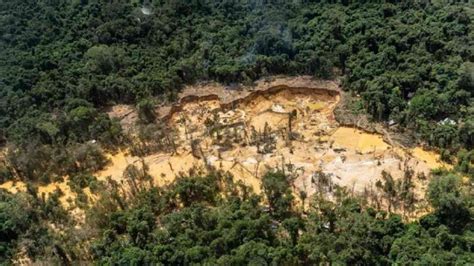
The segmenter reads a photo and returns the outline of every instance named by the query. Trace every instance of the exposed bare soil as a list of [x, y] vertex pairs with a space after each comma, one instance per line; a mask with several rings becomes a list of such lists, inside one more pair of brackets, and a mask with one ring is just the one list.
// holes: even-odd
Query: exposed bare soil
[[[318, 191], [317, 180], [321, 172], [330, 177], [330, 182], [347, 187], [355, 193], [363, 193], [374, 188], [375, 182], [380, 179], [382, 171], [388, 171], [395, 179], [402, 178], [406, 169], [412, 169], [415, 176], [422, 174], [428, 176], [431, 169], [441, 167], [451, 167], [440, 162], [437, 153], [425, 151], [420, 148], [406, 149], [386, 143], [382, 135], [369, 133], [355, 128], [341, 126], [334, 118], [334, 110], [342, 98], [336, 81], [314, 81], [308, 77], [278, 78], [271, 81], [261, 81], [253, 88], [230, 89], [217, 84], [207, 84], [185, 87], [177, 104], [157, 107], [161, 121], [177, 132], [174, 141], [177, 150], [173, 152], [159, 152], [142, 158], [148, 166], [155, 185], [162, 185], [172, 182], [177, 175], [188, 172], [190, 168], [217, 169], [232, 173], [235, 179], [243, 182], [251, 187], [258, 194], [261, 190], [261, 177], [269, 169], [283, 169], [293, 174], [295, 195], [300, 191], [305, 191], [309, 197]], [[109, 177], [119, 182], [123, 182], [123, 172], [130, 163], [139, 166], [140, 158], [132, 156], [126, 150], [110, 156], [111, 164], [104, 170], [95, 174], [102, 181]], [[136, 119], [136, 114], [131, 106], [115, 106], [109, 114], [122, 120], [122, 125], [132, 127]], [[56, 187], [61, 188], [65, 194], [61, 199], [62, 204], [68, 205], [67, 198], [74, 198], [62, 183], [40, 187], [40, 192], [49, 193]], [[0, 186], [14, 192], [24, 189], [24, 184], [8, 182]], [[426, 183], [419, 181], [416, 190], [421, 197]]]
[[[331, 182], [349, 188], [356, 193], [362, 193], [370, 189], [374, 190], [374, 183], [380, 179], [382, 171], [386, 171], [396, 178], [402, 178], [406, 169], [413, 169], [415, 177], [422, 173], [427, 177], [431, 169], [441, 167], [450, 167], [439, 161], [439, 156], [433, 152], [425, 151], [420, 148], [406, 149], [387, 143], [381, 134], [369, 133], [355, 128], [340, 126], [334, 117], [334, 110], [340, 100], [340, 94], [336, 82], [323, 82], [313, 83], [305, 77], [295, 81], [284, 79], [278, 82], [264, 83], [253, 90], [243, 89], [230, 91], [224, 87], [213, 84], [186, 88], [182, 94], [178, 104], [158, 109], [162, 119], [178, 132], [176, 142], [178, 149], [176, 153], [159, 153], [143, 158], [149, 167], [155, 183], [159, 185], [172, 182], [175, 176], [194, 167], [205, 169], [208, 166], [232, 173], [236, 180], [240, 180], [250, 186], [257, 192], [261, 192], [261, 176], [269, 169], [283, 168], [292, 170], [297, 177], [294, 183], [296, 192], [302, 190], [310, 196], [316, 192], [315, 175], [321, 172], [331, 177]], [[126, 165], [139, 159], [119, 153], [111, 158], [113, 163], [105, 171], [98, 173], [99, 177], [111, 176], [119, 180]], [[273, 140], [273, 149], [265, 150], [265, 143], [255, 144], [252, 135], [263, 136], [265, 131]], [[291, 122], [293, 138], [289, 139], [289, 114], [296, 109], [296, 116]], [[421, 197], [424, 188], [424, 182], [419, 182], [417, 189]], [[199, 143], [198, 147], [194, 147], [190, 144], [193, 140]], [[206, 121], [214, 126], [206, 126]], [[298, 87], [302, 85], [310, 87]]]

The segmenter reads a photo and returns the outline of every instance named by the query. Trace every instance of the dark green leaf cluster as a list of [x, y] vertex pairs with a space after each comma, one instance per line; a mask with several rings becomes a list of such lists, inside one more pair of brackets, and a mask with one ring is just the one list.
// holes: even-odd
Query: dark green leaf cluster
[[[228, 182], [224, 189], [220, 184], [224, 179], [218, 176], [196, 177], [184, 177], [165, 189], [151, 189], [142, 193], [124, 209], [117, 208], [102, 225], [103, 236], [93, 244], [92, 251], [96, 260], [101, 264], [160, 264], [187, 265], [192, 264], [237, 265], [248, 264], [273, 265], [344, 264], [456, 264], [473, 263], [472, 219], [468, 209], [472, 204], [463, 192], [454, 175], [442, 175], [430, 185], [429, 197], [435, 208], [435, 212], [406, 225], [399, 216], [362, 207], [359, 201], [342, 192], [335, 202], [321, 199], [315, 200], [306, 215], [292, 211], [289, 204], [270, 198], [277, 194], [284, 195], [289, 189], [281, 172], [270, 172], [263, 179], [273, 184], [264, 186], [265, 199], [255, 195], [242, 192], [243, 187]], [[182, 195], [183, 191], [194, 197], [192, 201]], [[457, 215], [467, 211], [467, 215]]]
[[65, 260], [66, 254], [59, 243], [60, 239], [51, 229], [50, 224], [59, 224], [70, 226], [70, 220], [67, 213], [60, 205], [59, 201], [60, 191], [55, 191], [46, 199], [40, 195], [34, 187], [29, 186], [27, 193], [19, 193], [14, 195], [0, 189], [0, 263], [5, 264], [9, 262], [14, 258], [17, 259], [34, 258], [58, 263]]
[[162, 100], [173, 98], [182, 84], [211, 79], [227, 83], [236, 82], [250, 83], [255, 79], [272, 74], [307, 74], [328, 79], [342, 74], [344, 88], [362, 95], [365, 110], [377, 120], [392, 120], [415, 130], [432, 145], [454, 150], [462, 146], [472, 149], [474, 144], [473, 99], [474, 84], [472, 6], [460, 3], [447, 5], [427, 2], [377, 3], [310, 1], [295, 3], [266, 4], [258, 1], [132, 1], [106, 2], [93, 0], [83, 1], [27, 1], [7, 0], [1, 2], [0, 45], [0, 122], [1, 134], [18, 143], [37, 138], [44, 143], [93, 140], [108, 142], [116, 138], [115, 125], [101, 114], [102, 107], [119, 102], [139, 103], [142, 120], [152, 121], [148, 103], [140, 100], [156, 95]]
[[[0, 190], [0, 259], [4, 262], [26, 258], [39, 263], [83, 263], [139, 265], [148, 264], [184, 265], [195, 264], [230, 265], [254, 264], [263, 265], [362, 264], [378, 265], [401, 264], [473, 264], [474, 258], [472, 207], [474, 203], [467, 187], [461, 184], [461, 179], [451, 173], [439, 173], [429, 186], [428, 198], [435, 210], [416, 221], [404, 223], [399, 216], [370, 208], [361, 204], [362, 200], [351, 196], [343, 189], [337, 188], [331, 201], [319, 197], [312, 199], [311, 207], [301, 214], [286, 199], [291, 196], [286, 176], [280, 171], [265, 174], [263, 197], [255, 194], [245, 185], [233, 182], [231, 177], [220, 173], [204, 176], [194, 174], [180, 177], [170, 185], [161, 188], [140, 186], [134, 195], [128, 196], [121, 194], [122, 189], [112, 182], [100, 185], [100, 198], [87, 212], [85, 223], [78, 227], [68, 218], [68, 214], [59, 204], [59, 190], [45, 198], [37, 193], [35, 187], [29, 187], [26, 193], [10, 194]], [[80, 179], [94, 182], [92, 177], [81, 176], [74, 179], [74, 185], [81, 186]], [[282, 200], [271, 199], [275, 195], [280, 195]]]

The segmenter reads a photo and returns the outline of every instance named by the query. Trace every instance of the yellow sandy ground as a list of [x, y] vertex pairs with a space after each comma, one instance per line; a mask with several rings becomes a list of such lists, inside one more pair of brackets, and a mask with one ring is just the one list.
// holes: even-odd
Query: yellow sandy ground
[[[58, 187], [63, 193], [59, 198], [60, 203], [66, 208], [71, 206], [70, 202], [72, 202], [76, 196], [71, 190], [66, 181], [61, 182], [55, 182], [45, 185], [38, 186], [38, 195], [41, 197], [44, 193], [46, 199], [50, 194], [55, 192]], [[25, 192], [26, 190], [26, 184], [21, 181], [8, 181], [0, 185], [0, 188], [8, 191], [12, 193]]]
[[150, 158], [146, 158], [145, 163], [146, 161], [150, 168], [149, 173], [154, 177], [154, 184], [160, 186], [168, 184], [173, 182], [176, 176], [178, 176], [180, 173], [187, 174], [189, 170], [194, 167], [198, 167], [202, 166], [202, 162], [196, 159], [190, 154], [186, 154], [184, 155], [178, 155], [170, 157], [165, 157], [160, 159], [156, 164], [151, 161]]
[[319, 102], [309, 103], [308, 106], [311, 110], [318, 110], [316, 111], [323, 110], [326, 106], [327, 104], [324, 102], [323, 102], [317, 101]]
[[451, 165], [441, 161], [440, 156], [440, 155], [432, 151], [426, 151], [419, 147], [410, 150], [413, 157], [417, 158], [417, 159], [426, 163], [431, 169], [443, 167], [448, 169], [452, 169], [454, 167]]
[[0, 185], [0, 189], [4, 189], [12, 193], [23, 192], [21, 191], [26, 191], [26, 184], [20, 181], [15, 182], [11, 181], [8, 181]]
[[339, 127], [334, 133], [331, 137], [335, 145], [344, 148], [350, 148], [363, 153], [369, 152], [382, 151], [387, 150], [391, 146], [384, 142], [382, 136], [375, 134], [370, 134], [354, 128], [344, 127]]
[[60, 203], [66, 208], [67, 208], [72, 205], [75, 195], [71, 190], [66, 181], [62, 182], [54, 182], [44, 186], [39, 186], [38, 189], [38, 194], [41, 195], [45, 194], [45, 197], [48, 197], [48, 195], [55, 192], [58, 188], [62, 191], [63, 195], [59, 199]]
[[275, 129], [283, 124], [288, 121], [288, 115], [269, 112], [265, 112], [260, 114], [253, 117], [252, 118], [250, 124], [252, 126], [258, 131], [263, 132], [266, 123], [271, 129]]
[[[276, 94], [256, 97], [252, 102], [235, 106], [234, 110], [217, 113], [218, 121], [225, 126], [241, 122], [246, 129], [236, 129], [222, 130], [221, 135], [234, 131], [244, 139], [243, 144], [235, 144], [227, 151], [220, 151], [215, 139], [208, 136], [204, 122], [208, 118], [214, 119], [220, 102], [214, 100], [183, 104], [183, 110], [172, 117], [168, 125], [176, 129], [178, 154], [158, 153], [142, 158], [148, 166], [155, 185], [162, 186], [171, 183], [181, 173], [186, 174], [193, 166], [204, 170], [206, 163], [216, 168], [233, 174], [235, 181], [241, 181], [251, 187], [256, 193], [261, 193], [261, 176], [269, 169], [281, 168], [290, 164], [297, 168], [294, 193], [297, 199], [300, 190], [305, 190], [310, 197], [317, 189], [312, 182], [312, 175], [319, 170], [331, 175], [332, 182], [352, 188], [357, 191], [362, 191], [376, 182], [382, 171], [389, 171], [396, 178], [403, 176], [404, 167], [410, 167], [417, 173], [421, 172], [428, 173], [430, 169], [449, 166], [439, 162], [439, 155], [416, 148], [408, 152], [385, 143], [381, 135], [367, 133], [357, 129], [338, 126], [333, 117], [333, 110], [339, 100], [339, 96], [301, 94], [293, 94], [289, 89]], [[98, 180], [104, 180], [110, 176], [113, 180], [122, 181], [124, 171], [130, 163], [141, 167], [140, 158], [129, 155], [125, 150], [109, 156], [110, 163], [105, 169], [96, 173]], [[259, 154], [256, 147], [248, 143], [250, 125], [261, 131], [266, 122], [275, 130], [280, 129], [276, 135], [276, 150], [269, 154]], [[59, 199], [64, 206], [69, 206], [68, 198], [75, 198], [65, 182], [39, 186], [39, 192], [48, 195], [58, 187], [66, 194]], [[292, 124], [292, 130], [300, 135], [300, 139], [289, 142], [284, 129], [288, 127], [288, 114], [276, 112], [275, 109], [287, 111], [297, 110], [297, 115]], [[195, 158], [190, 151], [190, 137], [201, 140], [201, 147], [205, 158]], [[24, 190], [24, 184], [8, 182], [0, 186], [12, 192]], [[94, 200], [92, 193], [88, 190], [84, 193]], [[342, 151], [333, 148], [342, 148]]]
[[[108, 154], [107, 157], [110, 161], [110, 163], [108, 167], [107, 167], [103, 170], [98, 172], [96, 175], [99, 180], [105, 180], [105, 178], [109, 176], [113, 178], [111, 179], [117, 180], [121, 178], [125, 169], [126, 166], [135, 162], [138, 160], [138, 157], [135, 157], [127, 155], [125, 151], [119, 151], [118, 153], [111, 155], [113, 154]], [[117, 167], [117, 166], [121, 166], [122, 167]]]

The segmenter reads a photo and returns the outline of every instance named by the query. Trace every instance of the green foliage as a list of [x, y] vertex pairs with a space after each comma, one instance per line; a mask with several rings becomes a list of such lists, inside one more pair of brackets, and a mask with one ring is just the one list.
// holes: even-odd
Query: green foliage
[[301, 237], [297, 247], [299, 252], [305, 256], [305, 260], [312, 264], [322, 264], [326, 263], [345, 264], [355, 264], [359, 263], [368, 264], [387, 264], [391, 262], [386, 256], [389, 251], [394, 240], [403, 234], [405, 226], [401, 221], [400, 217], [394, 216], [387, 218], [380, 217], [379, 214], [370, 211], [362, 210], [358, 204], [350, 200], [345, 200], [335, 205], [329, 202], [319, 202], [317, 208], [323, 212], [322, 215], [312, 214], [307, 221], [306, 230]]
[[65, 146], [59, 146], [43, 145], [33, 142], [25, 147], [21, 148], [14, 146], [9, 147], [7, 158], [11, 167], [22, 180], [48, 182], [66, 175], [73, 175], [79, 173], [87, 173], [94, 172], [103, 168], [108, 162], [101, 149], [97, 144], [90, 143], [80, 144], [76, 144]]
[[[472, 41], [472, 9], [468, 4], [408, 3], [377, 4], [365, 3], [290, 2], [280, 5], [253, 3], [190, 3], [184, 2], [148, 3], [152, 14], [143, 14], [138, 2], [105, 3], [92, 1], [54, 2], [29, 2], [9, 0], [0, 4], [6, 15], [2, 17], [0, 55], [4, 62], [0, 67], [1, 82], [0, 113], [7, 114], [0, 119], [0, 126], [9, 140], [18, 143], [37, 137], [42, 143], [77, 141], [92, 139], [108, 142], [113, 125], [103, 121], [109, 118], [94, 119], [95, 114], [104, 106], [120, 102], [137, 103], [145, 122], [153, 119], [148, 103], [139, 101], [153, 95], [165, 100], [176, 95], [181, 85], [203, 79], [212, 79], [223, 82], [250, 82], [270, 74], [305, 74], [326, 78], [342, 74], [345, 88], [363, 96], [365, 110], [376, 119], [392, 119], [404, 126], [412, 127], [433, 145], [472, 148], [473, 142], [473, 55], [469, 45]], [[437, 123], [447, 117], [456, 122], [449, 140], [437, 140], [445, 137], [443, 132], [431, 134]], [[67, 107], [72, 98], [91, 105], [73, 108]]]
[[137, 103], [137, 109], [139, 118], [142, 122], [149, 123], [153, 122], [156, 118], [155, 109], [155, 105], [153, 101], [149, 99], [144, 99]]
[[[461, 191], [460, 178], [453, 174], [447, 174], [449, 175], [434, 176], [433, 180], [430, 182], [427, 195], [430, 202], [435, 209], [435, 213], [439, 218], [441, 223], [445, 224], [450, 228], [457, 231], [463, 230], [465, 226], [472, 222], [472, 215], [469, 208], [469, 198], [462, 189]], [[472, 202], [472, 196], [470, 200]]]
[[460, 150], [457, 155], [457, 167], [456, 167], [458, 171], [469, 176], [471, 181], [474, 180], [474, 151], [472, 151]]
[[58, 204], [58, 194], [53, 194], [48, 200], [44, 201], [38, 198], [34, 189], [30, 187], [28, 192], [31, 194], [23, 193], [11, 194], [0, 189], [0, 263], [5, 264], [19, 254], [33, 258], [39, 259], [44, 258], [52, 263], [59, 263], [60, 259], [57, 254], [50, 252], [55, 248], [60, 250], [63, 243], [55, 244], [59, 237], [48, 229], [48, 224], [65, 225], [69, 224], [66, 211]]
[[101, 74], [108, 74], [112, 72], [117, 72], [123, 65], [123, 52], [120, 48], [110, 47], [106, 45], [97, 45], [89, 48], [85, 54], [85, 58], [89, 61], [86, 66], [92, 68], [92, 70]]
[[[338, 188], [337, 197], [332, 201], [314, 197], [306, 217], [294, 212], [290, 217], [277, 216], [273, 211], [269, 212], [263, 199], [255, 195], [244, 194], [231, 182], [223, 186], [224, 179], [217, 176], [203, 177], [182, 177], [167, 187], [144, 190], [123, 209], [116, 208], [101, 227], [103, 234], [93, 245], [92, 250], [95, 259], [102, 263], [187, 264], [239, 265], [244, 264], [328, 264], [427, 264], [440, 262], [448, 264], [472, 264], [472, 232], [467, 225], [454, 232], [443, 224], [446, 213], [437, 212], [424, 216], [418, 221], [405, 224], [399, 216], [363, 207], [358, 199], [350, 197], [348, 193]], [[286, 191], [285, 175], [280, 172], [269, 172], [266, 177], [274, 190]], [[190, 202], [182, 199], [183, 190], [192, 195], [201, 195]], [[430, 187], [438, 187], [440, 182], [434, 180]], [[449, 183], [459, 189], [460, 184]], [[451, 209], [451, 216], [459, 211]], [[447, 174], [446, 179], [452, 178]]]
[[[277, 231], [270, 217], [259, 204], [260, 199], [254, 195], [248, 198], [232, 196], [226, 199], [222, 198], [221, 194], [231, 191], [219, 191], [216, 186], [222, 182], [215, 175], [207, 177], [182, 177], [170, 186], [158, 191], [154, 189], [142, 192], [139, 199], [132, 208], [115, 213], [104, 230], [107, 234], [94, 245], [93, 252], [102, 262], [139, 261], [146, 263], [185, 264], [199, 263], [216, 264], [237, 263], [235, 264], [260, 262], [269, 263], [281, 263], [295, 260], [292, 254], [277, 242]], [[125, 233], [126, 239], [118, 236]], [[156, 215], [160, 217], [157, 224]], [[228, 183], [230, 189], [234, 186]]]
[[24, 198], [18, 197], [12, 197], [12, 196], [0, 191], [1, 200], [0, 205], [0, 223], [1, 227], [0, 232], [0, 258], [3, 260], [13, 255], [13, 247], [20, 235], [31, 226], [31, 218], [29, 217], [34, 211], [27, 207], [28, 203]]
[[70, 177], [68, 186], [69, 185], [73, 190], [78, 191], [84, 188], [89, 187], [93, 187], [94, 182], [97, 182], [97, 178], [89, 174], [84, 173], [80, 173]]
[[[155, 104], [173, 99], [184, 84], [210, 79], [226, 83], [239, 82], [250, 84], [254, 80], [274, 74], [300, 75], [304, 74], [325, 78], [341, 77], [344, 90], [363, 96], [350, 107], [354, 113], [368, 112], [375, 120], [392, 120], [403, 128], [412, 129], [429, 144], [443, 149], [443, 159], [451, 160], [460, 148], [470, 152], [474, 144], [473, 53], [469, 45], [472, 41], [472, 9], [468, 4], [408, 3], [377, 4], [369, 3], [333, 3], [321, 2], [272, 4], [248, 3], [157, 3], [148, 3], [153, 11], [149, 16], [141, 11], [139, 2], [110, 3], [91, 1], [55, 2], [34, 2], [10, 0], [0, 2], [0, 9], [6, 14], [1, 19], [0, 72], [0, 140], [15, 144], [13, 164], [25, 179], [47, 181], [66, 174], [100, 168], [100, 158], [97, 167], [74, 167], [73, 152], [64, 152], [76, 143], [97, 142], [104, 148], [112, 149], [125, 142], [119, 122], [111, 119], [103, 112], [106, 107], [118, 103], [136, 104], [141, 122], [137, 140], [132, 140], [132, 152], [140, 156], [158, 151], [176, 151], [174, 136], [168, 127], [147, 124], [156, 121]], [[265, 153], [274, 149], [271, 138], [258, 151]], [[464, 173], [469, 173], [470, 164], [465, 159], [459, 164]], [[2, 171], [7, 179], [8, 172]]]
[[279, 170], [275, 172], [268, 172], [263, 176], [262, 181], [262, 186], [272, 213], [275, 217], [282, 218], [288, 217], [291, 213], [291, 209], [293, 200], [294, 199], [291, 190], [289, 177]]
[[[100, 147], [112, 148], [124, 142], [120, 124], [103, 113], [104, 108], [117, 103], [136, 104], [142, 123], [132, 149], [140, 155], [156, 151], [175, 151], [173, 132], [163, 125], [149, 123], [155, 120], [154, 103], [173, 99], [184, 84], [210, 79], [226, 83], [252, 81], [272, 74], [309, 75], [320, 78], [341, 77], [344, 89], [362, 96], [351, 108], [354, 113], [367, 112], [376, 120], [394, 120], [402, 127], [412, 129], [429, 144], [443, 149], [443, 158], [450, 159], [458, 152], [457, 169], [472, 178], [472, 151], [474, 144], [473, 10], [469, 3], [434, 3], [427, 1], [406, 1], [385, 4], [339, 1], [323, 1], [272, 3], [227, 1], [154, 1], [30, 1], [0, 0], [0, 144], [8, 143], [8, 168], [0, 168], [1, 179], [9, 179], [13, 170], [24, 180], [48, 182], [69, 174], [72, 187], [77, 190], [97, 182], [90, 174], [107, 164]], [[249, 188], [228, 181], [228, 177], [219, 174], [201, 177], [196, 173], [182, 177], [165, 188], [149, 188], [136, 182], [149, 182], [151, 177], [130, 166], [125, 177], [135, 188], [130, 196], [121, 194], [121, 185], [110, 181], [107, 187], [99, 187], [103, 197], [87, 213], [85, 242], [69, 242], [74, 248], [65, 246], [65, 239], [79, 239], [59, 204], [60, 190], [45, 199], [39, 198], [34, 189], [13, 195], [0, 191], [0, 259], [6, 263], [20, 251], [40, 262], [43, 257], [47, 264], [70, 264], [70, 260], [93, 259], [99, 264], [234, 264], [469, 264], [473, 264], [472, 188], [466, 188], [455, 174], [437, 173], [428, 189], [428, 198], [435, 212], [405, 225], [398, 216], [366, 208], [342, 191], [330, 202], [318, 197], [304, 217], [292, 207], [291, 177], [281, 172], [271, 172], [262, 177], [264, 199], [250, 192]], [[398, 184], [388, 174], [379, 186], [393, 205], [411, 199], [409, 178]], [[261, 152], [272, 149], [272, 137], [264, 132], [266, 144]], [[141, 4], [149, 5], [150, 13], [140, 11]], [[89, 254], [79, 257], [84, 248], [90, 246]]]

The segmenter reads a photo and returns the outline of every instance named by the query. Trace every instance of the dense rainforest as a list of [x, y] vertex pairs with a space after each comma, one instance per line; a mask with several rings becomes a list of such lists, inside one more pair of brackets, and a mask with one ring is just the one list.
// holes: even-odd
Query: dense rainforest
[[[25, 257], [47, 263], [95, 262], [99, 264], [229, 264], [233, 265], [298, 264], [474, 264], [474, 237], [472, 184], [474, 175], [474, 8], [471, 3], [438, 3], [434, 1], [388, 1], [381, 3], [357, 1], [190, 1], [4, 0], [0, 3], [0, 145], [6, 151], [5, 164], [0, 164], [0, 182], [18, 177], [29, 184], [26, 192], [14, 194], [0, 190], [0, 260], [5, 263]], [[92, 174], [107, 163], [103, 150], [114, 150], [127, 145], [127, 137], [117, 120], [111, 119], [103, 110], [118, 103], [134, 104], [145, 118], [155, 104], [173, 101], [183, 85], [211, 79], [226, 84], [252, 84], [255, 80], [276, 74], [309, 75], [324, 79], [339, 79], [348, 95], [358, 95], [355, 109], [366, 114], [375, 122], [399, 125], [400, 130], [413, 132], [416, 140], [440, 151], [444, 159], [456, 165], [453, 171], [438, 170], [432, 174], [426, 197], [434, 210], [417, 220], [408, 223], [395, 214], [372, 208], [343, 188], [338, 188], [332, 201], [321, 197], [313, 198], [309, 209], [301, 210], [295, 206], [287, 174], [275, 169], [263, 177], [263, 195], [257, 195], [241, 184], [235, 183], [224, 173], [188, 173], [169, 186], [159, 188], [146, 184], [149, 174], [135, 171], [133, 177], [143, 182], [129, 198], [120, 197], [120, 184], [98, 182]], [[84, 224], [79, 227], [58, 202], [61, 191], [47, 198], [41, 197], [33, 184], [56, 181], [67, 174], [76, 190], [87, 187], [103, 196], [86, 211]], [[471, 187], [462, 186], [466, 177]], [[154, 119], [142, 119], [143, 124]]]

